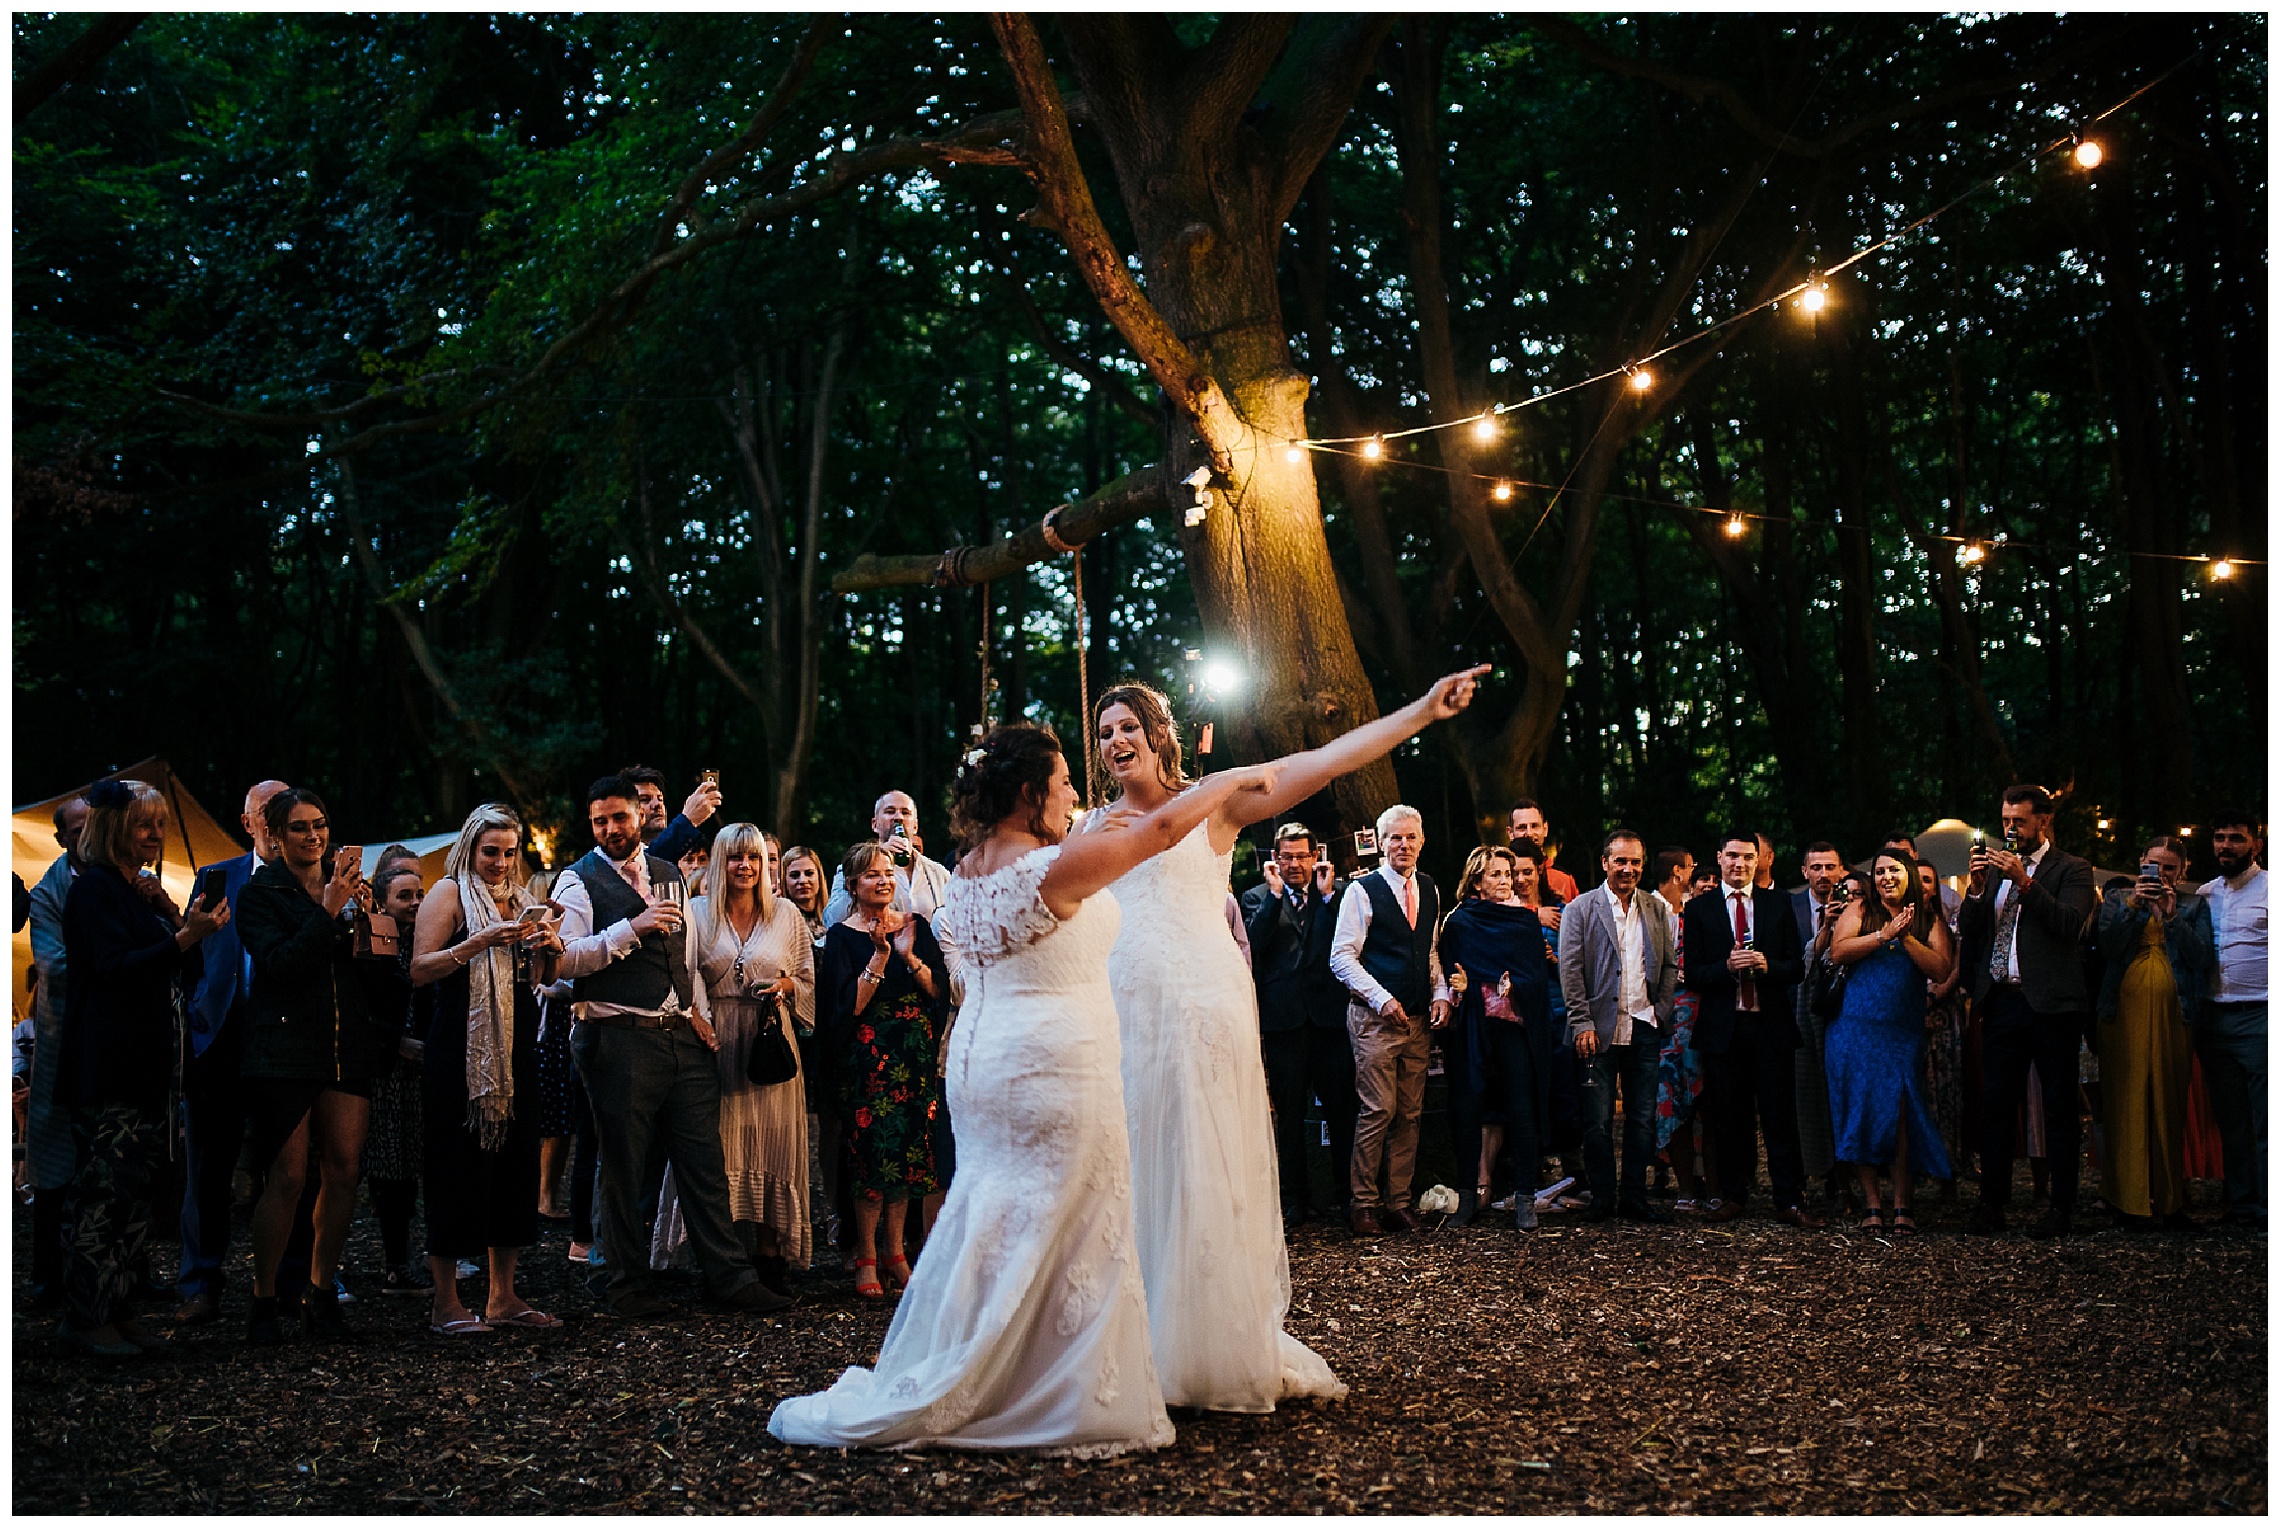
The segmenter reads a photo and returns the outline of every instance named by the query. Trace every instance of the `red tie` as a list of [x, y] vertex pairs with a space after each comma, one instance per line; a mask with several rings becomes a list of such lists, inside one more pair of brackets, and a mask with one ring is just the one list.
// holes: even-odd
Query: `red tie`
[[[1748, 894], [1737, 890], [1733, 895], [1735, 911], [1735, 947], [1739, 949], [1748, 938], [1750, 931]], [[1755, 979], [1743, 979], [1737, 983], [1736, 1010], [1746, 1012], [1755, 1012], [1758, 1008]]]

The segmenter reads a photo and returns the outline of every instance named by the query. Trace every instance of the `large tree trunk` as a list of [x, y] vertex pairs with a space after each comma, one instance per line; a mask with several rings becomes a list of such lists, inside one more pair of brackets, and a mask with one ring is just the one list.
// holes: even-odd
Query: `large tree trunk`
[[[1238, 752], [1273, 755], [1314, 747], [1379, 714], [1343, 607], [1322, 524], [1310, 452], [1290, 461], [1289, 443], [1306, 437], [1307, 379], [1292, 366], [1277, 281], [1280, 231], [1314, 165], [1327, 149], [1383, 32], [1383, 22], [1331, 19], [1294, 30], [1291, 17], [1230, 16], [1202, 49], [1184, 48], [1162, 16], [1073, 13], [1063, 20], [1069, 63], [1112, 165], [1137, 244], [1142, 284], [1135, 284], [1100, 221], [1070, 139], [1058, 88], [1026, 16], [994, 17], [1024, 108], [1040, 205], [1030, 218], [1059, 232], [1109, 316], [1176, 406], [1164, 465], [1176, 476], [1206, 465], [1216, 473], [1203, 523], [1181, 529], [1182, 548], [1210, 643], [1246, 665], [1249, 690], [1228, 725]], [[1334, 786], [1337, 808], [1349, 823], [1367, 821], [1398, 795], [1391, 763], [1382, 760]]]

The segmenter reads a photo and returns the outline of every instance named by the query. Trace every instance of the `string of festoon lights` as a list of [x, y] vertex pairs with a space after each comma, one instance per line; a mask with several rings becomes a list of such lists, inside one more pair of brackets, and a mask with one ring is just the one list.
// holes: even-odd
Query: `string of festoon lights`
[[[1289, 463], [1299, 463], [1310, 453], [1354, 457], [1373, 464], [1402, 466], [1485, 482], [1490, 499], [1505, 504], [1523, 488], [1564, 492], [1564, 485], [1531, 482], [1514, 476], [1467, 471], [1396, 455], [1388, 449], [1393, 442], [1448, 430], [1465, 429], [1478, 446], [1492, 446], [1503, 436], [1502, 417], [1620, 378], [1628, 389], [1644, 397], [1658, 385], [1655, 363], [1787, 302], [1808, 319], [1819, 317], [1832, 301], [1829, 279], [1914, 235], [1957, 207], [2054, 155], [2065, 154], [2084, 172], [2096, 170], [2107, 159], [2106, 147], [2092, 130], [2168, 79], [2196, 55], [2189, 55], [2112, 105], [2038, 146], [1946, 202], [1774, 294], [1673, 341], [1581, 379], [1516, 400], [1494, 402], [1467, 416], [1365, 435], [1297, 438], [1280, 443]], [[1609, 492], [1607, 497], [1718, 517], [1727, 538], [1742, 539], [1753, 521], [1799, 524], [1793, 518]], [[2261, 560], [2222, 555], [2133, 551], [2132, 557], [2200, 564], [2214, 581], [2230, 581], [2242, 567], [2263, 565]], [[1940, 533], [1926, 540], [1955, 544], [1954, 561], [1963, 568], [1978, 566], [1996, 549], [2029, 549], [2028, 542]]]

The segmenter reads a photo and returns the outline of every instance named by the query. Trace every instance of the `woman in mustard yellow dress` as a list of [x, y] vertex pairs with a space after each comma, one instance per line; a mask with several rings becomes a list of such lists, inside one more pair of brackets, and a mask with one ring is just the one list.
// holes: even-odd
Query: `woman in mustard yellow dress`
[[2207, 904], [2198, 894], [2180, 889], [2186, 866], [2185, 846], [2176, 838], [2158, 837], [2140, 854], [2140, 877], [2133, 886], [2107, 891], [2099, 919], [2099, 939], [2106, 965], [2098, 1009], [2098, 1051], [2105, 1115], [2105, 1155], [2102, 1165], [2102, 1194], [2128, 1227], [2190, 1230], [2185, 1210], [2184, 1130], [2192, 1061], [2190, 1031], [2215, 965], [2213, 923]]

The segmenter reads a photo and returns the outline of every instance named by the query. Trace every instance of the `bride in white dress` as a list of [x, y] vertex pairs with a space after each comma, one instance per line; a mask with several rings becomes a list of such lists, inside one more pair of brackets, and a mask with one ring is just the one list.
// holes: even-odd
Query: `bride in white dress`
[[946, 1054], [946, 1082], [957, 1144], [957, 1173], [873, 1368], [852, 1367], [827, 1391], [782, 1401], [768, 1426], [784, 1442], [836, 1447], [933, 1445], [1105, 1454], [1167, 1445], [1174, 1436], [1153, 1366], [1134, 1233], [1115, 1012], [1105, 964], [1119, 924], [1115, 900], [1102, 889], [1143, 859], [1175, 843], [1236, 792], [1269, 789], [1274, 767], [1222, 772], [1156, 812], [1065, 838], [1078, 802], [1060, 746], [1046, 729], [1019, 724], [995, 729], [959, 773], [952, 823], [968, 847], [937, 918], [965, 959], [966, 1001]]
[[[1322, 1359], [1284, 1330], [1291, 1282], [1279, 1208], [1277, 1164], [1252, 980], [1224, 922], [1233, 845], [1244, 827], [1291, 810], [1336, 778], [1372, 762], [1429, 725], [1464, 710], [1485, 666], [1449, 676], [1403, 710], [1351, 731], [1326, 746], [1280, 760], [1272, 788], [1224, 798], [1169, 851], [1137, 865], [1112, 885], [1124, 918], [1108, 967], [1122, 1038], [1125, 1111], [1134, 1166], [1136, 1219], [1156, 1370], [1169, 1405], [1239, 1412], [1269, 1412], [1282, 1398], [1343, 1396], [1346, 1389]], [[1120, 799], [1094, 819], [1110, 823], [1129, 812], [1150, 823], [1201, 787], [1187, 782], [1168, 704], [1154, 689], [1132, 683], [1107, 690], [1096, 708], [1096, 743]]]

